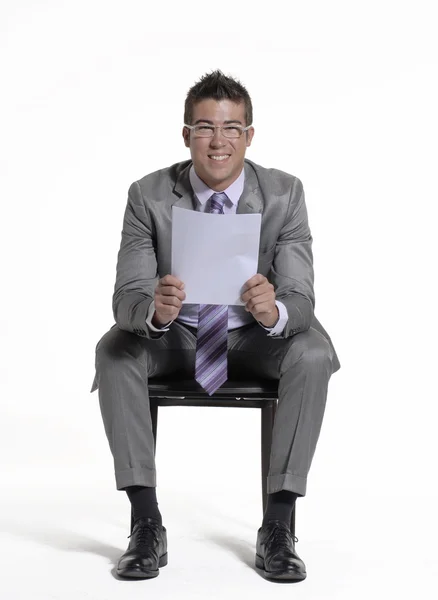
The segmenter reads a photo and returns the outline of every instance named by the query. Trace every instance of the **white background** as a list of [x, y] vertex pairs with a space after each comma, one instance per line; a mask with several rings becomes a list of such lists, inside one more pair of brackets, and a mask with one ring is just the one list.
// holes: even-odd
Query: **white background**
[[[435, 2], [373, 1], [239, 2], [8, 1], [1, 2], [1, 222], [0, 501], [2, 571], [0, 592], [6, 599], [92, 599], [160, 597], [221, 598], [250, 594], [254, 597], [347, 598], [436, 596], [438, 564], [436, 545], [437, 308], [436, 274], [437, 56]], [[89, 394], [94, 374], [94, 346], [113, 323], [111, 305], [117, 254], [129, 185], [146, 174], [190, 157], [181, 137], [186, 91], [205, 73], [217, 68], [241, 80], [253, 99], [255, 136], [246, 156], [260, 165], [286, 170], [303, 180], [314, 246], [316, 314], [331, 335], [342, 365], [330, 382], [325, 419], [308, 482], [307, 496], [297, 503], [297, 550], [307, 565], [308, 579], [293, 589], [264, 581], [252, 568], [256, 534], [261, 522], [259, 410], [171, 408], [160, 411], [157, 452], [158, 498], [169, 539], [169, 564], [154, 581], [128, 583], [115, 580], [112, 568], [128, 543], [129, 505], [126, 494], [115, 489], [112, 460], [101, 420], [97, 393]]]

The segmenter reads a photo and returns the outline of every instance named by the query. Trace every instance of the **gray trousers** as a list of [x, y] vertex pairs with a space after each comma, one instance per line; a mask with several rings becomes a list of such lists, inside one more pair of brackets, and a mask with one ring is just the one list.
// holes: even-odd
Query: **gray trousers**
[[[320, 432], [325, 409], [329, 379], [333, 372], [333, 354], [328, 340], [313, 327], [286, 339], [269, 337], [266, 331], [255, 322], [228, 332], [228, 376], [230, 380], [254, 376], [278, 380], [278, 406], [273, 428], [273, 437], [267, 486], [269, 494], [285, 489], [302, 496], [306, 494], [307, 478]], [[118, 490], [135, 485], [156, 487], [156, 475], [153, 437], [148, 392], [148, 377], [174, 375], [187, 379], [194, 376], [196, 341], [196, 331], [174, 321], [166, 334], [159, 339], [148, 339], [114, 326], [101, 338], [96, 347], [96, 375], [91, 391], [98, 389], [100, 407], [106, 434], [114, 460], [116, 485]]]

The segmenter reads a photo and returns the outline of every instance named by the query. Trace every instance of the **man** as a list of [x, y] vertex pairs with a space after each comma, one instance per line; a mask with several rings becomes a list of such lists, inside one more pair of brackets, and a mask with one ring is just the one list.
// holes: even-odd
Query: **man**
[[[279, 400], [274, 426], [268, 486], [268, 503], [256, 541], [256, 565], [266, 578], [297, 581], [306, 578], [306, 567], [294, 549], [296, 540], [290, 532], [290, 520], [296, 498], [305, 495], [307, 478], [321, 428], [330, 376], [341, 367], [329, 336], [314, 315], [312, 239], [309, 228], [302, 183], [298, 178], [275, 169], [266, 169], [244, 158], [254, 136], [251, 98], [241, 83], [217, 70], [205, 76], [189, 90], [185, 104], [183, 138], [192, 158], [144, 177], [130, 186], [125, 214], [113, 299], [114, 324], [96, 345], [96, 373], [91, 392], [98, 388], [103, 421], [114, 461], [117, 489], [126, 491], [133, 508], [134, 524], [128, 548], [119, 560], [116, 572], [123, 577], [153, 578], [167, 562], [167, 535], [157, 503], [154, 447], [147, 384], [149, 376], [176, 376], [195, 379], [211, 395], [229, 379], [254, 375], [279, 380]], [[172, 206], [220, 214], [262, 213], [258, 273], [242, 284], [242, 300], [246, 306], [185, 305], [184, 283], [171, 274], [171, 230]]]

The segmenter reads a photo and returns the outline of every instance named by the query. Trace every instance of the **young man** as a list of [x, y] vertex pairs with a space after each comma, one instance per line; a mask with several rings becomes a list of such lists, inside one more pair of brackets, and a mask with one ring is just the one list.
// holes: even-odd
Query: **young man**
[[[308, 474], [323, 421], [329, 378], [341, 367], [329, 336], [314, 315], [312, 244], [302, 183], [297, 177], [275, 169], [266, 169], [245, 158], [246, 148], [250, 146], [254, 135], [251, 100], [246, 89], [237, 81], [216, 70], [205, 76], [189, 90], [185, 104], [183, 138], [192, 158], [144, 177], [130, 186], [124, 220], [113, 301], [115, 323], [96, 345], [96, 374], [91, 391], [98, 389], [103, 421], [114, 461], [117, 489], [126, 491], [133, 508], [134, 524], [128, 548], [119, 560], [117, 570], [119, 576], [145, 578], [158, 576], [160, 567], [167, 564], [167, 539], [157, 501], [154, 447], [147, 387], [148, 376], [173, 376], [192, 377], [211, 395], [228, 379], [254, 376], [278, 379], [279, 400], [274, 427], [268, 486], [268, 504], [257, 536], [255, 564], [267, 578], [296, 581], [306, 578], [305, 565], [295, 551], [295, 540], [289, 529], [295, 498], [305, 495]], [[258, 272], [243, 285], [242, 300], [246, 306], [228, 306], [181, 304], [185, 298], [184, 283], [171, 274], [171, 224], [172, 206], [218, 214], [253, 213], [262, 214]]]

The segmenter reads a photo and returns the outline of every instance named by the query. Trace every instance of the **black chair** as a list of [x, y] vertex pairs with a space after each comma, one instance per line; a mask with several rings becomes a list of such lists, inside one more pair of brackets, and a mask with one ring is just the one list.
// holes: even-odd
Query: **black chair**
[[[158, 411], [159, 406], [245, 407], [261, 409], [261, 466], [263, 514], [266, 508], [267, 500], [267, 477], [269, 468], [272, 439], [272, 431], [278, 398], [278, 380], [228, 380], [210, 397], [195, 380], [183, 380], [164, 378], [149, 378], [148, 385], [154, 441], [154, 451], [156, 450]], [[295, 535], [296, 502], [291, 519], [290, 527], [292, 535]], [[131, 511], [131, 533], [133, 526], [133, 511]]]

